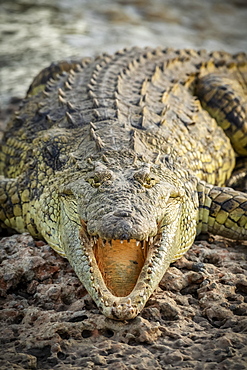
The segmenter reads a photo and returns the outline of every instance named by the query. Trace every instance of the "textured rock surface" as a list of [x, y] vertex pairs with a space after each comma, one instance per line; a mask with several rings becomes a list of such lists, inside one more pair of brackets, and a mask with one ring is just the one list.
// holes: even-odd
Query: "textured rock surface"
[[103, 369], [179, 369], [183, 368], [204, 369], [246, 369], [247, 359], [247, 261], [243, 243], [238, 245], [219, 238], [215, 239], [197, 241], [183, 259], [171, 266], [156, 292], [151, 298], [140, 316], [129, 322], [118, 322], [107, 319], [99, 313], [93, 302], [81, 285], [68, 263], [42, 242], [36, 242], [27, 234], [3, 238], [0, 243], [1, 263], [0, 276], [1, 312], [0, 310], [1, 340], [0, 369]]

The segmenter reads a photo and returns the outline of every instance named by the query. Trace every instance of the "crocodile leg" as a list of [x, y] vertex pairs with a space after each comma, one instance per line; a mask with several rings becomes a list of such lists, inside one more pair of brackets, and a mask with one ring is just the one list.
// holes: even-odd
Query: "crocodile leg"
[[29, 193], [28, 189], [23, 189], [19, 177], [15, 179], [4, 178], [3, 176], [0, 176], [0, 225], [13, 229], [14, 229], [21, 233], [24, 232], [28, 232], [35, 237], [40, 238], [41, 236], [37, 230], [34, 222], [32, 212], [32, 208], [29, 203]]
[[24, 229], [24, 222], [22, 218], [22, 212], [21, 201], [18, 190], [18, 182], [14, 179], [7, 179], [2, 176], [0, 178], [0, 220], [5, 223], [5, 225], [11, 228], [17, 229], [22, 232], [27, 230]]
[[197, 234], [201, 232], [208, 232], [230, 238], [231, 239], [242, 240], [246, 240], [247, 234], [247, 194], [228, 188], [214, 186], [203, 182], [200, 182], [198, 186], [199, 208]]

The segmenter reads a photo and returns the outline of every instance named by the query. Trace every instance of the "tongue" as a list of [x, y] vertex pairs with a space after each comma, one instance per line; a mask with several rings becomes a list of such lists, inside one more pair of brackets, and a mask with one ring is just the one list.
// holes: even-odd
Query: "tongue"
[[128, 242], [127, 240], [120, 242], [120, 240], [112, 240], [111, 244], [107, 242], [103, 243], [100, 239], [94, 248], [95, 256], [100, 270], [106, 285], [113, 295], [120, 297], [126, 296], [133, 290], [145, 261], [144, 250], [141, 248], [142, 244], [141, 242], [138, 247], [133, 239]]

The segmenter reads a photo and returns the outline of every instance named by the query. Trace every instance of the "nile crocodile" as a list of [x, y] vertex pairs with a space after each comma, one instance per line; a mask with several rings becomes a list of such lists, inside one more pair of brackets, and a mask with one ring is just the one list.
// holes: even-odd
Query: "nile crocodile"
[[109, 55], [55, 63], [42, 71], [34, 80], [19, 110], [9, 123], [2, 142], [0, 168], [0, 220], [7, 226], [21, 232], [28, 232], [36, 238], [43, 238], [57, 252], [68, 259], [83, 284], [105, 316], [121, 320], [134, 318], [141, 310], [159, 283], [171, 262], [181, 257], [191, 246], [197, 233], [208, 232], [234, 239], [247, 240], [247, 194], [226, 187], [238, 157], [247, 155], [246, 85], [247, 79], [247, 59], [244, 53], [233, 55], [223, 52], [214, 52], [152, 48], [132, 48]]

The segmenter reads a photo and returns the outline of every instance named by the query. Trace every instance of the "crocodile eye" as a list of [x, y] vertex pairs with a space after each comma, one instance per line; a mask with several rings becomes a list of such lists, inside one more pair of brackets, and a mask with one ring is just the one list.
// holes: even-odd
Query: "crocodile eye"
[[102, 183], [102, 179], [101, 181], [95, 176], [93, 177], [87, 179], [89, 180], [87, 180], [91, 186], [95, 187], [99, 187]]
[[94, 171], [90, 172], [89, 175], [86, 180], [90, 185], [96, 188], [101, 186], [103, 183], [108, 181], [112, 179], [114, 173], [103, 164], [99, 162], [96, 162], [95, 165]]
[[148, 175], [142, 185], [147, 188], [151, 188], [152, 187], [157, 183], [157, 179], [153, 178], [155, 177], [150, 177]]
[[100, 186], [105, 182], [111, 179], [112, 178], [112, 174], [110, 170], [109, 172], [108, 170], [106, 171], [97, 171], [93, 176], [88, 178], [87, 180], [90, 184], [91, 186], [96, 187], [96, 188]]
[[140, 184], [146, 188], [150, 188], [154, 186], [158, 181], [158, 179], [154, 176], [148, 171], [148, 172], [144, 169], [145, 170], [140, 170], [135, 173], [134, 175], [134, 179], [140, 183]]
[[74, 198], [74, 193], [69, 189], [63, 189], [60, 193], [59, 191], [59, 196], [65, 198]]

